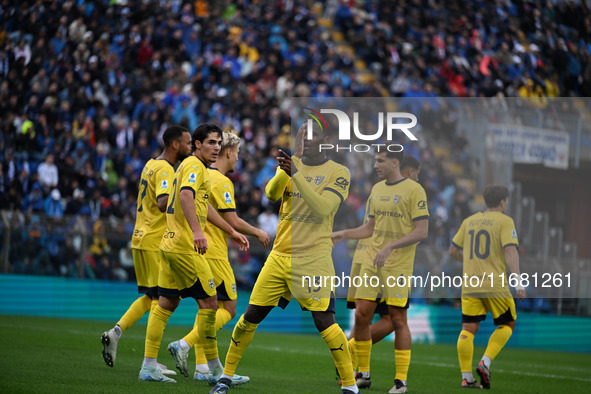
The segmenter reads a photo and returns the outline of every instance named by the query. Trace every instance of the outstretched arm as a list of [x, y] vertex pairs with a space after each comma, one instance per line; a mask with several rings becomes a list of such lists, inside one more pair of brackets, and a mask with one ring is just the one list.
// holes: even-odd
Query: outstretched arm
[[289, 175], [285, 171], [278, 167], [275, 175], [267, 184], [265, 188], [266, 195], [268, 199], [272, 201], [276, 201], [282, 198], [284, 192], [287, 185], [290, 180]]
[[268, 234], [262, 230], [255, 227], [251, 225], [242, 219], [233, 211], [226, 212], [222, 212], [221, 214], [224, 220], [240, 233], [255, 236], [260, 243], [266, 248], [268, 245], [270, 238]]
[[208, 215], [207, 219], [214, 225], [230, 235], [239, 245], [241, 250], [247, 250], [249, 247], [249, 243], [247, 239], [244, 235], [237, 232], [229, 223], [224, 220], [210, 203], [208, 203]]
[[421, 219], [414, 222], [414, 227], [412, 231], [400, 238], [389, 243], [377, 253], [374, 259], [374, 266], [379, 268], [383, 267], [386, 259], [393, 249], [396, 249], [415, 244], [427, 238], [428, 234], [428, 219]]
[[363, 239], [368, 238], [372, 236], [375, 224], [374, 218], [370, 217], [366, 223], [358, 227], [350, 229], [347, 229], [335, 232], [331, 236], [334, 245], [344, 239]]

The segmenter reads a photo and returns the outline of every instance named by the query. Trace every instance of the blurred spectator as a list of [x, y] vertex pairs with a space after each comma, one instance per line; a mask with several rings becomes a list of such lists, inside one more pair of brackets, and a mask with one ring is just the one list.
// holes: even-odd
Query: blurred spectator
[[267, 205], [264, 211], [258, 216], [257, 221], [257, 227], [268, 234], [271, 239], [274, 239], [277, 229], [278, 222], [278, 218], [271, 205]]
[[38, 170], [39, 178], [39, 182], [42, 187], [45, 194], [48, 194], [50, 190], [58, 186], [59, 176], [57, 167], [54, 163], [54, 158], [53, 154], [48, 154], [44, 162], [39, 165]]
[[61, 192], [57, 189], [53, 189], [50, 193], [45, 200], [44, 205], [44, 210], [45, 214], [54, 219], [58, 219], [63, 218], [64, 212], [61, 200]]
[[93, 235], [92, 242], [89, 248], [89, 251], [94, 262], [94, 272], [97, 278], [104, 279], [111, 279], [109, 254], [111, 249], [107, 241], [104, 224], [101, 220], [96, 220], [93, 226]]

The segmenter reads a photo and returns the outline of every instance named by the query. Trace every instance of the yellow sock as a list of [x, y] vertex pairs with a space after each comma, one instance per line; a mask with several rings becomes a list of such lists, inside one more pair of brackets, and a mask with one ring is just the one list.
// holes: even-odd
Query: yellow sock
[[216, 311], [212, 309], [199, 309], [197, 316], [198, 322], [198, 334], [200, 343], [202, 344], [204, 353], [207, 360], [213, 360], [219, 357], [218, 352], [215, 324], [216, 315]]
[[328, 328], [321, 332], [321, 336], [327, 344], [330, 350], [335, 364], [339, 372], [342, 382], [342, 387], [355, 385], [355, 378], [351, 364], [350, 355], [348, 347], [348, 342], [346, 337], [338, 324], [335, 323]]
[[234, 376], [238, 364], [241, 359], [244, 352], [252, 340], [253, 337], [258, 324], [254, 324], [244, 320], [244, 315], [242, 315], [235, 326], [232, 334], [231, 341], [226, 357], [223, 373], [229, 376]]
[[[220, 329], [232, 319], [231, 313], [222, 307], [219, 307], [216, 313], [216, 317], [215, 328], [217, 332]], [[195, 352], [196, 360], [196, 364], [206, 364], [207, 362], [203, 348], [202, 344], [198, 340], [194, 343]], [[186, 337], [192, 336], [193, 332], [197, 332], [198, 323], [196, 319], [193, 330], [184, 338], [191, 347], [194, 344], [189, 341]], [[194, 338], [189, 338], [192, 340]]]
[[492, 361], [496, 357], [512, 335], [512, 330], [509, 326], [505, 325], [499, 325], [497, 329], [491, 334], [487, 347], [484, 353], [484, 356], [488, 356]]
[[153, 299], [152, 301], [151, 299], [150, 310], [151, 312], [158, 304], [158, 299]]
[[474, 334], [464, 330], [462, 330], [459, 335], [457, 343], [457, 349], [458, 357], [460, 368], [462, 373], [467, 372], [472, 372], [473, 349], [474, 349], [473, 342], [474, 338]]
[[187, 342], [190, 347], [198, 346], [199, 341], [198, 332], [198, 326], [199, 314], [197, 314], [195, 318], [195, 320], [193, 328], [183, 339]]
[[411, 357], [411, 350], [399, 350], [395, 349], [395, 364], [396, 370], [395, 379], [400, 379], [398, 380], [406, 381]]
[[216, 317], [216, 321], [215, 323], [216, 331], [219, 330], [229, 322], [232, 318], [232, 317], [229, 311], [222, 307], [217, 308]]
[[126, 331], [130, 327], [136, 323], [144, 314], [150, 310], [151, 299], [148, 295], [143, 295], [134, 301], [129, 308], [116, 324], [120, 326], [122, 333]]
[[356, 344], [355, 338], [351, 338], [348, 343], [350, 354], [352, 365], [353, 371], [356, 371], [357, 369], [357, 357], [355, 352], [355, 348]]
[[355, 343], [355, 348], [354, 352], [355, 352], [357, 358], [358, 368], [359, 372], [370, 372], [370, 361], [372, 342], [371, 340], [366, 341], [362, 341], [356, 340]]
[[196, 364], [207, 364], [207, 359], [204, 352], [202, 344], [199, 340], [198, 335], [198, 325], [199, 315], [196, 315], [194, 326], [191, 332], [183, 338], [190, 346], [194, 346], [196, 358]]
[[150, 313], [146, 332], [145, 349], [144, 356], [150, 358], [157, 358], [158, 353], [164, 330], [168, 320], [172, 314], [172, 312], [166, 310], [157, 305], [151, 313]]

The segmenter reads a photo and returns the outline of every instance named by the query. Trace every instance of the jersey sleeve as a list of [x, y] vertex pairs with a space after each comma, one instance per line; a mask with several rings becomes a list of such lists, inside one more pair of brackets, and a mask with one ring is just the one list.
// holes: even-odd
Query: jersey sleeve
[[410, 207], [411, 217], [413, 221], [425, 219], [429, 217], [426, 194], [423, 188], [419, 185], [413, 192], [411, 196]]
[[265, 188], [266, 195], [269, 200], [273, 201], [277, 201], [282, 197], [285, 190], [290, 184], [290, 178], [284, 170], [277, 166], [277, 170], [275, 175], [267, 184]]
[[368, 198], [368, 209], [367, 218], [374, 218], [375, 216], [375, 205], [376, 197], [374, 193], [375, 193], [376, 185], [374, 185], [371, 190], [370, 195]]
[[518, 239], [517, 234], [513, 220], [508, 217], [503, 223], [501, 227], [501, 232], [500, 237], [503, 248], [509, 246], [518, 246]]
[[234, 196], [234, 188], [232, 182], [228, 180], [223, 181], [215, 185], [214, 189], [212, 191], [213, 197], [217, 204], [217, 208], [218, 212], [232, 212], [236, 211], [236, 208]]
[[197, 186], [202, 184], [204, 180], [205, 172], [205, 167], [200, 167], [197, 162], [196, 165], [189, 164], [182, 169], [180, 176], [180, 189], [181, 191], [185, 189], [191, 190], [195, 196], [196, 192]]
[[350, 183], [350, 174], [349, 169], [343, 166], [339, 166], [339, 168], [333, 172], [332, 177], [327, 186], [324, 188], [323, 193], [327, 191], [335, 194], [339, 197], [342, 203], [348, 196]]
[[170, 194], [171, 182], [174, 177], [174, 172], [172, 168], [161, 168], [156, 171], [155, 178], [155, 189], [156, 201], [161, 197], [166, 196]]
[[463, 249], [464, 241], [465, 229], [466, 225], [466, 221], [463, 221], [460, 227], [455, 235], [452, 240], [452, 244], [461, 250]]

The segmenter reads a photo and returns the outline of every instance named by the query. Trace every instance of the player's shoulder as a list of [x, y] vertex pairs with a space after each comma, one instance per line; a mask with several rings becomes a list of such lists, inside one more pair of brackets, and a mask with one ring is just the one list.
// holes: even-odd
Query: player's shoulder
[[209, 167], [208, 172], [210, 176], [212, 184], [212, 186], [217, 185], [221, 187], [233, 187], [233, 182], [226, 175], [221, 173], [218, 169]]
[[394, 184], [397, 185], [404, 189], [411, 191], [424, 191], [423, 187], [417, 182], [409, 178], [404, 177], [404, 178]]
[[183, 169], [195, 171], [202, 171], [200, 170], [206, 171], [206, 168], [204, 163], [195, 156], [193, 155], [192, 155], [186, 158], [185, 158], [181, 164], [183, 167]]
[[166, 160], [164, 159], [150, 159], [146, 165], [150, 164], [151, 168], [155, 170], [161, 170], [165, 171], [170, 170], [174, 170], [174, 168], [172, 164]]
[[347, 173], [348, 174], [350, 174], [348, 167], [333, 160], [330, 159], [326, 162], [327, 166], [328, 166], [334, 170], [332, 171], [343, 171]]
[[386, 180], [381, 180], [374, 184], [375, 185], [371, 188], [376, 190], [382, 188], [386, 186]]

